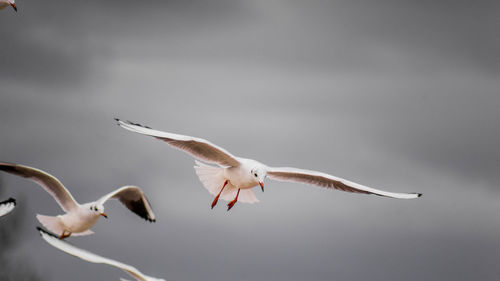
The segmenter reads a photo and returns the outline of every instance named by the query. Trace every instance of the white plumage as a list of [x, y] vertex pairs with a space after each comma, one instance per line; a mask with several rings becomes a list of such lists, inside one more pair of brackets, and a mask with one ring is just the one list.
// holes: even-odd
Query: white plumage
[[37, 215], [37, 218], [42, 225], [54, 233], [60, 236], [61, 240], [71, 235], [78, 236], [88, 235], [93, 233], [90, 229], [97, 221], [100, 216], [108, 217], [105, 213], [103, 204], [110, 199], [117, 199], [133, 212], [145, 219], [151, 222], [155, 222], [155, 216], [149, 203], [146, 197], [140, 188], [135, 186], [125, 186], [105, 195], [96, 201], [83, 204], [79, 204], [59, 180], [53, 176], [45, 172], [38, 169], [26, 166], [8, 163], [0, 163], [0, 170], [8, 173], [27, 178], [37, 183], [49, 193], [66, 213], [58, 216], [51, 216]]
[[154, 130], [149, 127], [127, 121], [115, 119], [121, 127], [130, 131], [154, 137], [163, 141], [174, 147], [187, 153], [197, 159], [218, 166], [212, 166], [196, 161], [195, 171], [206, 189], [212, 194], [217, 195], [213, 202], [212, 207], [216, 204], [219, 197], [228, 201], [234, 198], [228, 205], [228, 210], [238, 201], [249, 203], [259, 202], [251, 189], [259, 185], [264, 191], [263, 182], [266, 177], [280, 181], [305, 183], [332, 189], [336, 189], [354, 193], [373, 194], [392, 198], [409, 199], [420, 197], [421, 193], [396, 193], [375, 189], [321, 172], [285, 167], [279, 168], [267, 166], [255, 160], [234, 156], [224, 149], [204, 139]]
[[0, 217], [7, 215], [9, 213], [15, 208], [16, 204], [16, 200], [13, 198], [8, 198], [10, 199], [0, 202]]
[[137, 280], [142, 281], [164, 281], [166, 280], [148, 276], [144, 274], [134, 267], [111, 259], [100, 256], [72, 245], [66, 242], [62, 241], [41, 228], [37, 228], [40, 234], [45, 241], [54, 247], [62, 251], [79, 258], [89, 262], [94, 263], [106, 264], [121, 269]]

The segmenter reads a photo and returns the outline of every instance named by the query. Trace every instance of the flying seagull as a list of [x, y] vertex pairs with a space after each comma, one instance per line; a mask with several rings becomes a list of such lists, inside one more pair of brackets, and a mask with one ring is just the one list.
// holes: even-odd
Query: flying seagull
[[60, 239], [66, 238], [73, 234], [75, 236], [80, 236], [94, 234], [90, 229], [97, 221], [100, 216], [108, 217], [104, 212], [103, 204], [110, 199], [117, 199], [129, 209], [141, 217], [151, 222], [155, 222], [155, 216], [149, 203], [146, 197], [140, 188], [135, 186], [125, 186], [105, 195], [96, 201], [83, 204], [79, 204], [59, 180], [53, 176], [41, 170], [26, 166], [8, 163], [0, 163], [0, 170], [19, 176], [27, 178], [37, 183], [53, 196], [56, 201], [66, 213], [64, 215], [52, 216], [37, 215], [37, 218], [42, 225], [54, 233], [58, 234]]
[[[62, 241], [53, 235], [38, 226], [37, 228], [40, 234], [45, 241], [54, 247], [62, 251], [79, 258], [92, 263], [98, 263], [110, 265], [121, 269], [133, 277], [137, 280], [142, 281], [165, 281], [164, 279], [160, 279], [148, 276], [142, 273], [134, 267], [114, 260], [103, 257], [82, 249], [76, 247], [66, 242]], [[121, 279], [122, 281], [126, 281], [125, 279]]]
[[[321, 172], [285, 167], [269, 167], [255, 160], [234, 156], [224, 149], [206, 140], [199, 138], [155, 130], [149, 127], [127, 121], [115, 119], [121, 127], [133, 132], [154, 137], [167, 143], [172, 146], [189, 154], [197, 159], [195, 169], [200, 180], [208, 191], [215, 196], [211, 206], [212, 208], [217, 204], [219, 197], [227, 201], [231, 200], [228, 204], [229, 211], [237, 201], [248, 203], [258, 202], [251, 188], [258, 186], [264, 191], [264, 179], [268, 177], [277, 181], [297, 182], [315, 185], [322, 187], [356, 193], [370, 194], [401, 199], [411, 199], [421, 197], [421, 193], [396, 193], [379, 190], [365, 186]], [[216, 165], [208, 165], [197, 160]]]
[[0, 217], [7, 215], [9, 213], [15, 208], [16, 204], [16, 200], [13, 198], [8, 198], [10, 199], [0, 202]]
[[5, 8], [6, 7], [10, 5], [17, 13], [17, 7], [14, 0], [0, 0], [0, 10]]

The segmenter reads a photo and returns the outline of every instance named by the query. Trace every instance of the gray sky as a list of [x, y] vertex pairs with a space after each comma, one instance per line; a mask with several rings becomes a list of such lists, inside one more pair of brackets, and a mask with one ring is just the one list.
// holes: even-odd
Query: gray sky
[[[69, 238], [75, 245], [136, 266], [146, 274], [173, 280], [390, 280], [499, 280], [500, 190], [500, 124], [500, 72], [499, 1], [187, 1], [104, 1], [18, 0], [18, 14], [8, 8], [0, 12], [0, 34], [2, 49], [0, 60], [0, 160], [34, 166], [57, 176], [82, 204], [126, 184], [140, 185], [149, 197], [158, 218], [157, 224], [146, 223], [115, 201], [105, 207], [110, 219], [98, 221], [92, 236]], [[256, 192], [261, 202], [254, 205], [238, 204], [228, 213], [223, 203], [210, 211], [211, 197], [194, 174], [192, 158], [154, 139], [127, 132], [114, 124], [113, 117], [128, 119], [158, 129], [206, 138], [239, 156], [254, 158], [269, 165], [298, 167], [323, 171], [379, 189], [400, 192], [422, 192], [425, 196], [417, 200], [397, 200], [325, 190], [305, 185], [266, 181], [266, 193]], [[4, 197], [15, 196], [26, 208], [15, 254], [48, 280], [117, 280], [125, 275], [116, 269], [87, 263], [63, 254], [43, 242], [37, 233], [35, 214], [54, 215], [62, 213], [51, 197], [34, 183], [9, 175], [2, 175]]]

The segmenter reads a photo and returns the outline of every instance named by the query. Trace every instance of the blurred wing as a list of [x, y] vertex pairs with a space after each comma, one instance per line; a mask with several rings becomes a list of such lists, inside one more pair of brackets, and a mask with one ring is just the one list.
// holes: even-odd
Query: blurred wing
[[130, 210], [135, 213], [139, 216], [151, 222], [155, 222], [155, 216], [153, 212], [149, 202], [147, 198], [139, 187], [135, 186], [124, 186], [100, 198], [98, 201], [100, 204], [104, 204], [108, 200], [113, 199], [117, 199], [123, 204]]
[[336, 189], [348, 192], [368, 194], [373, 194], [387, 197], [403, 199], [413, 199], [421, 196], [421, 193], [396, 193], [379, 190], [361, 185], [341, 178], [334, 177], [334, 176], [319, 172], [300, 169], [284, 167], [278, 168], [269, 168], [267, 174], [270, 178], [281, 181], [306, 183], [323, 187]]
[[222, 166], [239, 166], [240, 162], [234, 156], [224, 149], [215, 145], [204, 139], [154, 130], [148, 127], [128, 121], [124, 121], [117, 119], [115, 119], [122, 128], [138, 133], [155, 137], [166, 142], [170, 145], [189, 154], [197, 159], [210, 163], [218, 164]]
[[138, 280], [143, 281], [148, 281], [146, 276], [139, 271], [134, 267], [114, 260], [103, 257], [82, 249], [76, 247], [68, 243], [63, 241], [42, 229], [43, 228], [37, 227], [43, 239], [48, 243], [54, 247], [62, 251], [79, 258], [92, 263], [98, 263], [105, 264], [119, 268], [125, 271], [132, 276]]
[[51, 175], [41, 170], [34, 168], [26, 166], [8, 163], [0, 163], [0, 170], [9, 173], [19, 176], [27, 178], [35, 182], [44, 188], [49, 194], [53, 196], [56, 201], [66, 213], [78, 207], [78, 203], [77, 203], [69, 192], [59, 180]]
[[16, 200], [12, 198], [9, 198], [8, 200], [1, 202], [0, 203], [0, 217], [1, 217], [9, 213], [15, 208], [16, 204]]

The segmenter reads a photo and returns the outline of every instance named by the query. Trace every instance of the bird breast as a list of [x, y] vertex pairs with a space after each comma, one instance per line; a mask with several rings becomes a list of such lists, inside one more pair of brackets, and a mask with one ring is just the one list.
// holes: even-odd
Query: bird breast
[[231, 184], [237, 188], [246, 189], [255, 187], [258, 183], [257, 179], [250, 174], [251, 168], [244, 166], [246, 165], [240, 165], [242, 166], [234, 167], [230, 167], [225, 169], [225, 175], [227, 179], [231, 182]]

